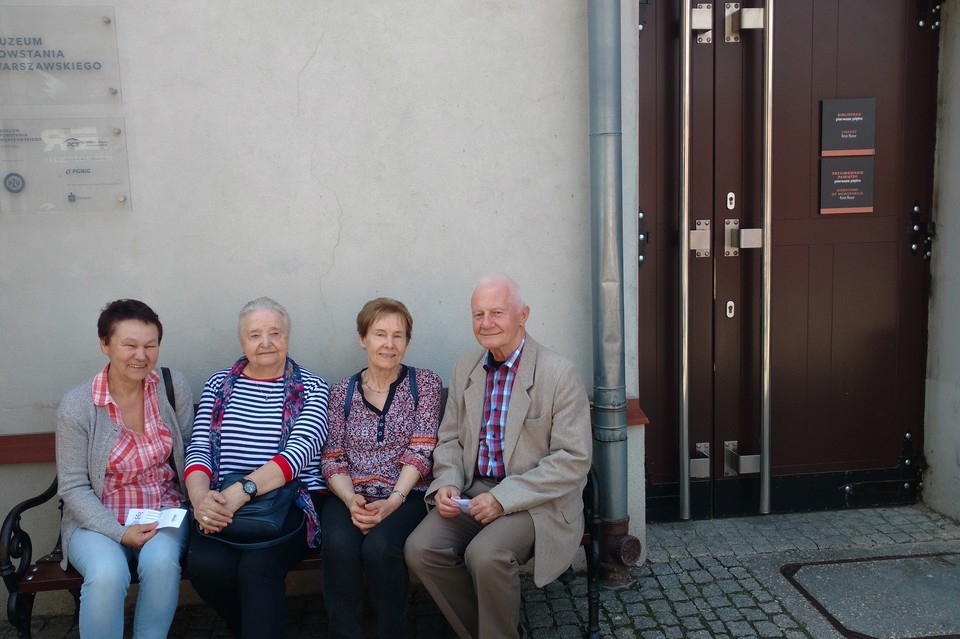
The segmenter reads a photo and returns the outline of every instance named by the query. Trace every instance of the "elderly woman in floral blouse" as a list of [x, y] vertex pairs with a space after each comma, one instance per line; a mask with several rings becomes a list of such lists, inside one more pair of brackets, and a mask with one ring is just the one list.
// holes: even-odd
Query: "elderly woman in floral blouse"
[[400, 301], [381, 297], [367, 302], [356, 318], [360, 346], [366, 351], [367, 367], [332, 386], [328, 411], [329, 434], [323, 449], [321, 467], [329, 488], [339, 499], [326, 499], [321, 512], [324, 554], [323, 583], [331, 637], [363, 637], [364, 574], [377, 615], [379, 637], [407, 637], [407, 609], [409, 594], [409, 579], [402, 551], [407, 537], [425, 515], [424, 492], [430, 482], [431, 457], [437, 436], [442, 386], [440, 378], [431, 370], [411, 368], [401, 363], [412, 334], [412, 316]]

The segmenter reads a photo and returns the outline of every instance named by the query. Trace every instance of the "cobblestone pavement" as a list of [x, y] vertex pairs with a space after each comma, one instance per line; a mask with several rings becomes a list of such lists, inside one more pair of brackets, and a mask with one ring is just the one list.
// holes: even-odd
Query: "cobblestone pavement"
[[[960, 551], [960, 525], [921, 505], [901, 507], [783, 515], [648, 525], [647, 532], [648, 562], [631, 570], [635, 582], [627, 588], [601, 591], [600, 627], [604, 637], [656, 639], [724, 639], [781, 638], [838, 639], [842, 637], [823, 614], [810, 604], [780, 573], [780, 568], [788, 563]], [[586, 583], [583, 573], [568, 583], [555, 582], [540, 590], [525, 578], [523, 586], [523, 626], [530, 639], [559, 639], [581, 636], [586, 621]], [[327, 636], [326, 615], [320, 595], [289, 598], [288, 637], [299, 638]], [[179, 608], [169, 637], [188, 639], [226, 638], [225, 627], [208, 608], [194, 605]], [[412, 637], [428, 639], [452, 637], [452, 632], [427, 594], [419, 586], [413, 591], [410, 621]], [[35, 618], [33, 635], [39, 639], [62, 639], [79, 637], [72, 616]], [[6, 621], [0, 622], [0, 639], [14, 639], [15, 633]]]

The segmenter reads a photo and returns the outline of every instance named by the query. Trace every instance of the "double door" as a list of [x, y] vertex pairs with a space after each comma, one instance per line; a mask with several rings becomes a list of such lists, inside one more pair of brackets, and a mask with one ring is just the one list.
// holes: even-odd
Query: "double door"
[[[936, 113], [937, 32], [918, 24], [917, 4], [895, 0], [747, 0], [739, 3], [652, 2], [644, 6], [640, 45], [639, 203], [644, 244], [639, 269], [640, 399], [650, 419], [646, 440], [647, 516], [652, 519], [694, 518], [910, 502], [918, 497], [922, 442], [929, 250], [936, 245], [930, 225]], [[856, 126], [865, 144], [831, 153], [841, 135], [828, 122], [835, 115], [864, 110]], [[857, 167], [854, 196], [836, 197], [844, 187], [833, 164], [835, 155]]]

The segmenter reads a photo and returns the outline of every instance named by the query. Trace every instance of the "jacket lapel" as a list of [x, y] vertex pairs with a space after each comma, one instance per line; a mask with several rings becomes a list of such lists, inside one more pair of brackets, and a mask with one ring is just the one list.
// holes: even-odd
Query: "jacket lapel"
[[[483, 354], [470, 373], [464, 393], [464, 400], [465, 414], [463, 418], [465, 424], [467, 440], [463, 442], [465, 469], [465, 485], [469, 486], [475, 473], [479, 447], [479, 437], [481, 430], [483, 418], [483, 410], [486, 380], [486, 372], [483, 366], [486, 359], [486, 350]], [[467, 462], [472, 459], [472, 463]]]
[[537, 356], [538, 344], [527, 335], [519, 363], [519, 367], [513, 385], [507, 418], [506, 431], [504, 435], [504, 465], [506, 469], [510, 469], [510, 461], [519, 440], [522, 428], [531, 404], [530, 390], [533, 385]]

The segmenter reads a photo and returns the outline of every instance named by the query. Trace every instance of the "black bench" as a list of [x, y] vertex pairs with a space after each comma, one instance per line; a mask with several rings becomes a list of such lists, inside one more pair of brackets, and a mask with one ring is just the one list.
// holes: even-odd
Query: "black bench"
[[[33, 607], [36, 593], [67, 590], [73, 595], [77, 613], [79, 610], [79, 596], [83, 578], [71, 565], [65, 570], [61, 569], [62, 551], [59, 537], [52, 551], [33, 563], [33, 549], [30, 535], [21, 528], [21, 516], [27, 511], [53, 499], [57, 493], [57, 477], [42, 494], [18, 503], [6, 516], [0, 529], [0, 573], [8, 591], [7, 618], [22, 638], [30, 639]], [[581, 543], [585, 550], [587, 561], [588, 595], [588, 622], [584, 637], [591, 639], [599, 639], [599, 582], [600, 496], [598, 479], [595, 470], [591, 467], [584, 493], [585, 530]], [[321, 568], [322, 560], [320, 550], [311, 550], [294, 570], [313, 570]]]

